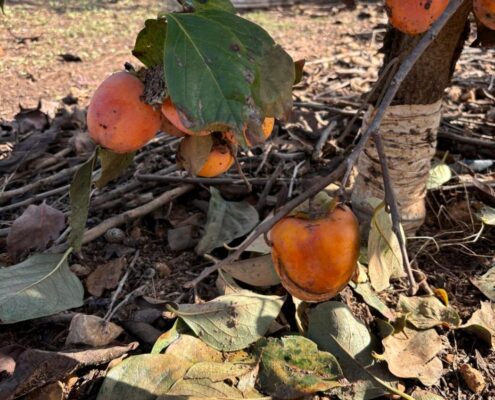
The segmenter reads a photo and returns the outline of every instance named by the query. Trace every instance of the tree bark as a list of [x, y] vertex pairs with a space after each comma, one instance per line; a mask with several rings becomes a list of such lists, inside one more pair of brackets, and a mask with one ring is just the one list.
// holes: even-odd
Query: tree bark
[[[413, 234], [422, 225], [426, 212], [424, 202], [427, 181], [432, 157], [435, 153], [437, 132], [440, 124], [442, 99], [445, 88], [449, 85], [456, 64], [469, 33], [468, 16], [472, 8], [472, 0], [466, 0], [439, 35], [422, 56], [402, 84], [393, 103], [389, 108], [380, 128], [380, 132], [386, 151], [391, 177], [401, 212], [402, 223], [406, 233]], [[362, 222], [368, 223], [373, 211], [367, 200], [372, 197], [384, 199], [381, 169], [373, 139], [370, 139], [357, 164], [357, 174], [352, 196], [353, 208]], [[418, 41], [418, 37], [411, 37], [391, 28], [387, 32], [382, 50], [385, 54], [383, 69], [395, 58], [399, 61], [408, 54]], [[384, 79], [371, 99], [368, 112], [363, 120], [363, 128], [367, 125], [379, 96], [388, 79]]]

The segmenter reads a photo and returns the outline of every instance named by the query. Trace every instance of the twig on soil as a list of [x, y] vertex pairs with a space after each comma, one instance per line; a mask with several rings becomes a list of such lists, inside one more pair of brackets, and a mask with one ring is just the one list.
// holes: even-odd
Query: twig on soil
[[[243, 252], [258, 236], [268, 232], [274, 225], [293, 209], [309, 198], [315, 195], [337, 179], [345, 172], [342, 187], [344, 187], [350, 176], [352, 170], [360, 155], [372, 134], [378, 131], [386, 111], [391, 104], [404, 80], [420, 57], [434, 40], [448, 21], [465, 0], [452, 0], [445, 11], [429, 30], [418, 42], [416, 46], [403, 61], [394, 76], [365, 132], [364, 132], [356, 146], [345, 161], [339, 165], [336, 169], [295, 198], [286, 203], [273, 217], [262, 222], [242, 244], [233, 253], [223, 260], [205, 269], [198, 277], [183, 286], [189, 288], [194, 287], [201, 281], [227, 263], [235, 261]], [[294, 104], [301, 106], [312, 106], [312, 104], [304, 103]]]
[[323, 148], [328, 138], [333, 131], [337, 125], [337, 121], [336, 120], [332, 120], [328, 125], [322, 132], [320, 137], [315, 147], [312, 158], [316, 161], [320, 159], [322, 159], [321, 158], [323, 154]]

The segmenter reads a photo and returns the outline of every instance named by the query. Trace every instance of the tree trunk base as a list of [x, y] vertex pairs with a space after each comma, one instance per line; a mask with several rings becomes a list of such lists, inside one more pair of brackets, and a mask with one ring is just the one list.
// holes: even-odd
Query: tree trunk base
[[[396, 194], [401, 214], [402, 224], [406, 234], [413, 235], [424, 221], [426, 211], [425, 206], [426, 184], [431, 166], [431, 160], [435, 153], [437, 133], [440, 122], [442, 100], [426, 105], [397, 105], [389, 107], [380, 128], [380, 132], [387, 156], [392, 183]], [[370, 139], [357, 164], [358, 172], [352, 194], [353, 209], [363, 225], [368, 226], [373, 211], [366, 199], [374, 198], [384, 199], [383, 183], [380, 164], [373, 139]], [[373, 114], [374, 109], [371, 105], [364, 118], [363, 129], [365, 129], [370, 118]]]

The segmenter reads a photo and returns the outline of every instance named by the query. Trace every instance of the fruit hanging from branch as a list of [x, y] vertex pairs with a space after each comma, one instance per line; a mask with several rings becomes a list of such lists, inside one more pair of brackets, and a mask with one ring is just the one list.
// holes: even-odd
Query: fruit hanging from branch
[[305, 301], [324, 301], [333, 297], [343, 289], [351, 279], [356, 271], [360, 245], [359, 225], [356, 217], [348, 207], [342, 204], [337, 204], [322, 214], [316, 215], [310, 213], [297, 213], [293, 216], [285, 217], [272, 228], [270, 235], [274, 265], [284, 287], [294, 296]]
[[144, 90], [144, 85], [136, 76], [128, 72], [118, 72], [105, 79], [96, 90], [89, 105], [87, 116], [87, 123], [90, 136], [99, 145], [116, 153], [128, 153], [139, 149], [155, 136], [161, 126], [161, 116], [160, 112], [144, 102], [141, 98]]
[[390, 22], [393, 27], [402, 32], [409, 35], [418, 35], [427, 31], [430, 27], [440, 16], [448, 5], [449, 0], [386, 0], [386, 9], [389, 16]]

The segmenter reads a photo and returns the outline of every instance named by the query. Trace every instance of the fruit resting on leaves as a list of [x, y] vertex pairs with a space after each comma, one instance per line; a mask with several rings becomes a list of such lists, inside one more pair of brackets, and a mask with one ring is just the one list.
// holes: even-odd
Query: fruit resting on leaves
[[390, 22], [393, 27], [402, 32], [409, 35], [417, 35], [426, 32], [431, 26], [440, 16], [447, 7], [449, 0], [386, 0], [385, 3]]
[[333, 297], [344, 288], [353, 276], [356, 270], [360, 247], [359, 226], [357, 219], [351, 210], [343, 204], [339, 204], [323, 215], [311, 217], [307, 214], [286, 217], [276, 224], [269, 235], [272, 243], [272, 255], [275, 267], [283, 285], [293, 296], [305, 301], [324, 301]]
[[495, 30], [495, 0], [473, 0], [474, 13], [478, 19], [483, 25], [492, 30]]
[[96, 90], [89, 105], [87, 116], [87, 123], [90, 136], [99, 145], [116, 153], [128, 153], [139, 149], [155, 136], [160, 129], [161, 121], [161, 113], [142, 101], [144, 86], [140, 80], [132, 74], [127, 72], [118, 72], [105, 79]]

